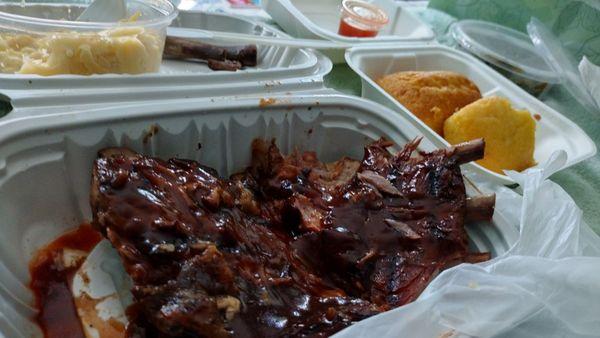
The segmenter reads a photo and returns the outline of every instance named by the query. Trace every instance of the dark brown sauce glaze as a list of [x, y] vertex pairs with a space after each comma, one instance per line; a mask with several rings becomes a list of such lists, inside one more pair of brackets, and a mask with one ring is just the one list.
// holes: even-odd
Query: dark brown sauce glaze
[[31, 281], [29, 285], [34, 294], [36, 307], [39, 311], [35, 318], [35, 320], [42, 330], [46, 338], [85, 338], [81, 323], [76, 310], [70, 288], [70, 281], [82, 262], [81, 259], [68, 266], [64, 266], [62, 258], [64, 249], [77, 250], [86, 253], [90, 252], [103, 237], [88, 224], [82, 224], [77, 228], [62, 235], [38, 251], [31, 261], [29, 266]]
[[[291, 236], [285, 232], [269, 228], [246, 185], [252, 185], [251, 178], [228, 182], [219, 179], [215, 171], [190, 161], [115, 157], [98, 159], [92, 193], [92, 207], [95, 212], [95, 221], [121, 254], [126, 268], [136, 285], [132, 291], [137, 302], [126, 311], [132, 323], [128, 328], [129, 336], [162, 337], [215, 337], [233, 335], [240, 337], [272, 337], [282, 335], [302, 335], [325, 336], [361, 319], [378, 312], [375, 307], [359, 299], [347, 298], [342, 290], [326, 284], [306, 267], [290, 247]], [[102, 198], [95, 199], [98, 192]]]
[[103, 150], [94, 165], [91, 195], [94, 225], [113, 243], [134, 283], [134, 304], [128, 310], [128, 335], [135, 337], [265, 337], [328, 336], [359, 320], [414, 300], [437, 272], [454, 263], [468, 260], [467, 241], [464, 225], [466, 198], [460, 170], [452, 152], [421, 153], [418, 159], [410, 157], [418, 143], [411, 143], [395, 157], [388, 152], [389, 142], [379, 141], [366, 147], [363, 161], [344, 159], [325, 166], [310, 152], [283, 157], [274, 144], [255, 142], [252, 149], [253, 164], [244, 172], [222, 180], [214, 170], [192, 161], [173, 159], [166, 161], [115, 148]]
[[[367, 146], [356, 175], [340, 175], [343, 179], [330, 180], [332, 177], [313, 175], [316, 171], [323, 170], [312, 153], [304, 153], [301, 158], [279, 158], [278, 154], [263, 155], [269, 158], [267, 168], [279, 168], [274, 172], [261, 174], [277, 181], [262, 184], [261, 186], [281, 187], [278, 195], [299, 194], [308, 197], [299, 209], [319, 210], [319, 212], [300, 212], [299, 227], [304, 228], [301, 235], [294, 239], [293, 247], [318, 275], [353, 296], [365, 299], [384, 310], [405, 304], [415, 299], [427, 284], [437, 273], [467, 256], [467, 236], [463, 226], [466, 200], [465, 189], [458, 166], [442, 151], [435, 152], [418, 159], [410, 157], [417, 144], [410, 144], [396, 157], [387, 152], [390, 142], [380, 141]], [[305, 168], [299, 173], [290, 173], [289, 165]], [[350, 169], [352, 160], [345, 160], [345, 167]], [[326, 174], [345, 170], [329, 170]], [[292, 183], [281, 185], [286, 180]]]

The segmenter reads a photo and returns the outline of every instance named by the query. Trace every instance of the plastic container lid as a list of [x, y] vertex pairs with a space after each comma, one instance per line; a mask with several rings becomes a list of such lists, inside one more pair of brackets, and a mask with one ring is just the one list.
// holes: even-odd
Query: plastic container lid
[[505, 70], [540, 82], [555, 83], [560, 82], [560, 78], [544, 60], [527, 35], [512, 29], [493, 23], [476, 20], [463, 20], [456, 23], [450, 28], [454, 38], [461, 46], [473, 54], [490, 63]]
[[542, 55], [546, 62], [561, 79], [567, 90], [581, 103], [585, 105], [589, 108], [595, 109], [595, 104], [591, 95], [587, 90], [581, 78], [578, 68], [578, 63], [570, 53], [565, 50], [558, 39], [542, 22], [533, 17], [527, 26], [527, 30], [535, 47], [540, 55]]
[[[164, 29], [167, 26], [177, 17], [178, 11], [169, 0], [124, 0], [127, 8], [127, 16], [130, 17], [138, 13], [140, 14], [140, 20], [129, 22], [92, 22], [76, 21], [76, 16], [69, 18], [45, 18], [49, 13], [35, 13], [38, 15], [32, 16], [28, 15], [27, 10], [28, 6], [15, 7], [8, 3], [2, 3], [11, 7], [0, 6], [0, 31], [21, 31], [37, 33], [68, 30], [79, 31], [95, 31], [109, 29], [117, 26], [142, 26], [146, 28]], [[16, 13], [5, 12], [5, 9], [10, 9]]]

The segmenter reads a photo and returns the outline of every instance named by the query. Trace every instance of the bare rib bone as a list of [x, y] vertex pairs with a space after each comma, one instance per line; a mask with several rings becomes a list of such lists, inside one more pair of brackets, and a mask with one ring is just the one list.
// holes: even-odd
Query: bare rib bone
[[494, 212], [495, 200], [495, 193], [490, 195], [486, 195], [468, 198], [466, 202], [466, 221], [468, 222], [487, 221], [491, 220]]
[[196, 59], [209, 61], [209, 66], [215, 66], [220, 69], [232, 70], [233, 66], [238, 65], [239, 67], [246, 66], [253, 67], [257, 65], [257, 49], [256, 45], [250, 45], [238, 47], [221, 47], [181, 38], [167, 37], [163, 55], [168, 58], [179, 59]]
[[415, 240], [423, 238], [419, 235], [419, 234], [412, 229], [409, 225], [403, 222], [391, 219], [385, 219], [384, 221], [389, 225], [401, 233], [407, 238]]
[[462, 164], [481, 159], [483, 158], [484, 154], [485, 143], [483, 139], [476, 139], [467, 142], [455, 145], [447, 151], [450, 157], [455, 160], [458, 164]]
[[357, 177], [362, 181], [370, 184], [377, 188], [379, 191], [393, 196], [402, 196], [402, 193], [386, 178], [373, 171], [366, 170], [359, 173], [358, 172]]

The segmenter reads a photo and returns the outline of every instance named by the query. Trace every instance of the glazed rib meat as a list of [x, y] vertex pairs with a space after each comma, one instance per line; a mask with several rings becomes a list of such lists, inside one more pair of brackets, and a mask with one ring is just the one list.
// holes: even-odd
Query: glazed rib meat
[[133, 283], [134, 304], [126, 311], [129, 319], [128, 335], [134, 337], [223, 337], [328, 336], [359, 320], [414, 300], [439, 270], [461, 262], [485, 260], [488, 255], [468, 253], [464, 220], [490, 218], [494, 200], [467, 201], [459, 164], [483, 157], [483, 143], [479, 141], [443, 151], [413, 155], [419, 141], [410, 143], [394, 156], [388, 150], [392, 143], [382, 140], [367, 145], [362, 161], [345, 158], [324, 165], [312, 151], [283, 156], [273, 142], [257, 140], [252, 144], [252, 163], [246, 170], [227, 179], [222, 178], [212, 169], [193, 161], [174, 159], [166, 161], [141, 155], [120, 147], [102, 150], [93, 168], [91, 196], [93, 223], [116, 248]]

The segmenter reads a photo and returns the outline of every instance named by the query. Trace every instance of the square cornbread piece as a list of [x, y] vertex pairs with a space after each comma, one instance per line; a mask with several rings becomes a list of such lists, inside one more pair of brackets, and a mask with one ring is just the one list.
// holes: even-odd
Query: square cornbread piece
[[535, 143], [535, 120], [527, 110], [514, 109], [508, 99], [494, 96], [481, 99], [463, 108], [446, 120], [444, 127], [444, 137], [450, 144], [457, 144], [474, 139], [483, 138], [486, 143], [484, 158], [476, 162], [488, 169], [502, 174], [504, 170], [512, 170], [521, 171], [535, 165], [534, 155]]

